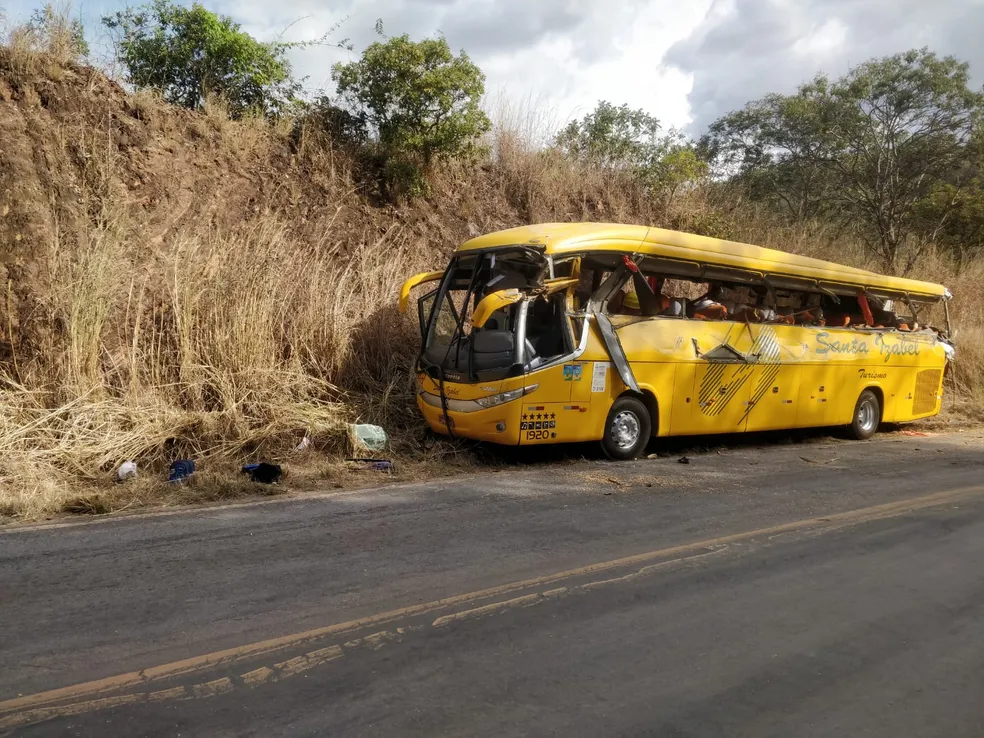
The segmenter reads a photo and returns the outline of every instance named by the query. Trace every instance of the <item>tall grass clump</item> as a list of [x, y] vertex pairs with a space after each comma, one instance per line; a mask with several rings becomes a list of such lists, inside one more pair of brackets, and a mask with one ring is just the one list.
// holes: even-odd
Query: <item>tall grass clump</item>
[[271, 218], [237, 234], [179, 233], [166, 254], [152, 254], [135, 262], [125, 257], [135, 249], [118, 229], [92, 232], [83, 250], [51, 249], [56, 283], [66, 287], [52, 296], [51, 313], [64, 330], [52, 336], [43, 353], [5, 367], [0, 414], [0, 509], [33, 516], [54, 509], [77, 494], [79, 482], [104, 480], [122, 460], [135, 459], [148, 468], [161, 468], [174, 458], [234, 459], [246, 456], [281, 457], [306, 434], [327, 451], [344, 451], [348, 423], [359, 418], [379, 422], [396, 431], [414, 423], [408, 369], [415, 352], [415, 328], [394, 310], [394, 298], [407, 271], [425, 268], [424, 259], [396, 227], [372, 239], [341, 240], [330, 228], [318, 244], [293, 242], [282, 224]]
[[633, 223], [650, 221], [658, 208], [639, 181], [629, 172], [595, 166], [567, 158], [553, 144], [560, 118], [552, 108], [532, 97], [515, 104], [501, 98], [493, 98], [492, 128], [487, 135], [488, 147], [499, 193], [525, 222], [596, 220]]
[[34, 10], [27, 23], [13, 24], [0, 13], [0, 25], [2, 45], [8, 48], [11, 67], [20, 74], [34, 74], [46, 72], [55, 79], [60, 75], [60, 65], [78, 62], [88, 55], [89, 51], [81, 22], [72, 16], [73, 10], [71, 3], [48, 3]]

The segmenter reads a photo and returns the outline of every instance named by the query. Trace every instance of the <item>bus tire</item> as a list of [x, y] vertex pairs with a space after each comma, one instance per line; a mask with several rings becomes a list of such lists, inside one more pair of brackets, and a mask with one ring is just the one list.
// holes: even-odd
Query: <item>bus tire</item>
[[850, 427], [851, 434], [858, 440], [866, 440], [872, 437], [877, 430], [881, 420], [881, 406], [877, 395], [872, 390], [864, 390], [859, 397], [855, 407], [854, 413]]
[[650, 439], [651, 429], [651, 419], [648, 411], [642, 400], [624, 395], [615, 401], [607, 417], [601, 445], [603, 451], [608, 458], [614, 460], [626, 460], [634, 458], [641, 454]]

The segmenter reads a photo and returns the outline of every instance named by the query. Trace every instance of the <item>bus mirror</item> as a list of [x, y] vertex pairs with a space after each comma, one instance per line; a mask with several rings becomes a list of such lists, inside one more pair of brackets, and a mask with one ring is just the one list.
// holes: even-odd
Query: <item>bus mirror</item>
[[409, 295], [413, 288], [421, 284], [439, 279], [443, 276], [443, 272], [431, 272], [429, 273], [423, 273], [415, 275], [406, 281], [402, 286], [399, 298], [398, 307], [400, 313], [405, 313], [407, 309], [409, 301]]
[[486, 296], [478, 303], [473, 312], [471, 321], [473, 328], [481, 328], [495, 312], [518, 302], [524, 298], [523, 293], [515, 287], [491, 293]]

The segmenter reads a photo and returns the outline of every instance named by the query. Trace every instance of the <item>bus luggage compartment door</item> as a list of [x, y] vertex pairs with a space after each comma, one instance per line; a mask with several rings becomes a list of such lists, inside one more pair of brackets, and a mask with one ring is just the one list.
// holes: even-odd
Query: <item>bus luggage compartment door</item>
[[751, 393], [748, 402], [746, 431], [760, 431], [782, 429], [795, 427], [797, 423], [798, 401], [800, 397], [800, 382], [801, 368], [797, 365], [762, 364], [755, 367], [751, 382]]
[[796, 427], [802, 367], [786, 346], [797, 343], [790, 334], [802, 329], [783, 326], [752, 326], [755, 339], [749, 356], [755, 363], [747, 409], [747, 431], [761, 431]]
[[754, 367], [746, 363], [712, 362], [700, 362], [692, 364], [681, 364], [678, 368], [679, 373], [676, 385], [680, 389], [676, 394], [671, 422], [671, 432], [675, 435], [730, 433], [743, 432], [745, 428]]
[[674, 393], [675, 397], [671, 420], [671, 432], [675, 435], [729, 433], [745, 431], [755, 364], [748, 355], [752, 345], [752, 339], [745, 327], [735, 323], [709, 323], [701, 326], [698, 335], [691, 337], [695, 361], [679, 364]]

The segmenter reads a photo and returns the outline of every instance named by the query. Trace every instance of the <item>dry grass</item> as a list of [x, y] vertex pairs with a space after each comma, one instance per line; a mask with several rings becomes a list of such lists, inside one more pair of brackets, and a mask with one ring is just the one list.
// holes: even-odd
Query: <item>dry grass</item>
[[174, 458], [221, 459], [260, 457], [282, 460], [305, 434], [324, 450], [344, 453], [347, 423], [360, 418], [398, 428], [406, 426], [412, 402], [407, 369], [413, 357], [413, 327], [391, 308], [405, 273], [426, 257], [412, 253], [397, 227], [344, 253], [330, 230], [318, 244], [295, 244], [273, 219], [237, 235], [187, 235], [176, 238], [169, 253], [135, 265], [125, 257], [131, 246], [118, 231], [94, 234], [85, 253], [55, 250], [56, 282], [68, 286], [52, 306], [67, 329], [43, 354], [9, 367], [0, 419], [0, 508], [30, 517], [59, 508], [64, 500], [76, 496], [79, 479], [97, 483], [128, 458], [158, 470]]
[[[780, 227], [752, 210], [714, 201], [706, 189], [684, 193], [667, 205], [657, 205], [626, 176], [573, 164], [541, 146], [557, 125], [539, 104], [499, 109], [489, 141], [490, 161], [446, 168], [435, 202], [398, 210], [374, 208], [358, 195], [352, 160], [302, 120], [295, 130], [273, 129], [256, 120], [232, 121], [214, 100], [203, 114], [190, 119], [202, 129], [203, 162], [228, 156], [246, 170], [266, 148], [292, 137], [294, 162], [319, 189], [318, 208], [302, 232], [284, 211], [261, 212], [232, 229], [188, 221], [149, 246], [147, 228], [133, 219], [121, 155], [110, 126], [92, 125], [91, 115], [61, 134], [64, 159], [79, 161], [79, 220], [57, 219], [39, 258], [49, 279], [42, 310], [53, 329], [39, 334], [32, 351], [16, 351], [0, 368], [0, 515], [32, 519], [67, 509], [95, 514], [153, 504], [189, 503], [405, 479], [470, 468], [474, 459], [459, 445], [422, 446], [409, 371], [419, 343], [415, 321], [395, 313], [396, 294], [406, 276], [444, 264], [448, 249], [462, 234], [446, 225], [453, 216], [482, 231], [531, 221], [591, 219], [649, 223], [732, 237], [853, 264], [869, 265], [860, 246], [818, 226]], [[958, 297], [953, 307], [960, 351], [949, 408], [960, 417], [979, 418], [984, 402], [984, 300], [976, 287], [984, 280], [984, 260], [960, 267], [932, 251], [912, 275], [947, 283]], [[380, 476], [347, 468], [341, 460], [349, 452], [347, 424], [356, 420], [384, 425], [393, 437], [398, 474]], [[241, 462], [261, 458], [285, 464], [288, 473], [282, 486], [263, 489], [237, 474]], [[132, 116], [162, 131], [170, 110], [156, 96], [140, 92], [126, 101]], [[188, 456], [200, 461], [198, 485], [176, 486], [162, 482], [168, 462]], [[141, 466], [139, 479], [119, 486], [111, 482], [116, 466], [132, 458]], [[266, 161], [255, 177], [279, 179], [283, 173]], [[305, 434], [314, 440], [313, 450], [299, 455], [291, 451]], [[289, 191], [280, 203], [303, 202], [302, 192]], [[14, 327], [0, 327], [14, 345]], [[305, 185], [281, 185], [274, 194]]]
[[[302, 137], [297, 153], [311, 180], [318, 180], [319, 207], [302, 232], [262, 200], [248, 208], [248, 218], [232, 229], [190, 219], [153, 245], [145, 221], [133, 220], [133, 175], [112, 120], [115, 110], [83, 98], [81, 110], [57, 124], [42, 158], [22, 158], [23, 171], [32, 171], [32, 161], [50, 161], [69, 170], [43, 173], [51, 191], [34, 191], [33, 222], [53, 221], [40, 228], [32, 254], [45, 287], [31, 327], [2, 326], [12, 353], [0, 366], [0, 515], [32, 519], [63, 510], [97, 513], [143, 504], [243, 496], [259, 489], [236, 474], [240, 463], [258, 458], [291, 464], [291, 485], [324, 484], [325, 474], [345, 485], [369, 483], [376, 475], [340, 467], [338, 460], [352, 453], [346, 426], [353, 421], [378, 422], [394, 434], [393, 454], [433, 460], [443, 453], [445, 469], [461, 465], [452, 445], [425, 452], [416, 438], [423, 427], [414, 407], [409, 368], [416, 353], [416, 324], [396, 313], [395, 298], [406, 275], [445, 261], [439, 244], [423, 249], [421, 235], [395, 219], [381, 225], [376, 217], [338, 224], [335, 217], [344, 209], [368, 213], [327, 140]], [[283, 151], [289, 129], [272, 129], [257, 118], [231, 122], [220, 101], [212, 100], [202, 115], [177, 117], [156, 95], [144, 92], [127, 97], [124, 110], [156, 133], [175, 136], [189, 129], [174, 119], [202, 124], [204, 135], [186, 148], [205, 151], [203, 159], [232, 161], [234, 174], [258, 165], [256, 174], [277, 183], [266, 195], [294, 207], [305, 200], [304, 183], [281, 181], [274, 165], [292, 166], [267, 151]], [[198, 459], [200, 484], [186, 488], [163, 484], [168, 463], [179, 458]], [[112, 483], [114, 470], [125, 460], [138, 461], [141, 479], [122, 485]], [[418, 462], [406, 460], [397, 476], [410, 479], [419, 472]], [[305, 435], [313, 440], [314, 453], [290, 453]], [[17, 284], [7, 283], [7, 313], [21, 295]], [[4, 59], [13, 69], [19, 50]], [[34, 88], [25, 76], [25, 95]]]
[[[148, 250], [111, 192], [119, 164], [112, 147], [97, 139], [88, 146], [84, 211], [94, 214], [73, 248], [54, 234], [46, 258], [53, 288], [46, 301], [54, 324], [62, 329], [49, 333], [43, 350], [11, 358], [0, 374], [0, 514], [33, 518], [65, 508], [92, 513], [153, 500], [189, 499], [182, 490], [148, 482], [118, 488], [107, 484], [120, 461], [135, 459], [159, 479], [170, 460], [190, 457], [227, 472], [236, 483], [207, 482], [207, 494], [233, 498], [254, 487], [235, 478], [235, 464], [245, 458], [289, 459], [289, 451], [307, 434], [318, 449], [336, 457], [348, 452], [346, 425], [353, 420], [374, 421], [399, 430], [415, 423], [408, 368], [414, 356], [415, 326], [394, 311], [395, 296], [408, 271], [429, 269], [436, 255], [419, 250], [397, 224], [378, 234], [341, 232], [328, 217], [317, 242], [298, 242], [276, 217], [265, 217], [232, 234], [195, 226], [172, 236], [163, 251]], [[242, 146], [238, 135], [259, 136], [254, 122], [227, 123], [229, 146]], [[135, 103], [152, 110], [153, 100]]]
[[34, 75], [45, 72], [49, 78], [59, 81], [63, 73], [60, 65], [79, 61], [82, 54], [76, 35], [71, 3], [53, 3], [49, 2], [37, 10], [45, 22], [41, 24], [29, 23], [13, 26], [0, 12], [0, 42], [10, 50], [13, 70], [23, 75]]
[[626, 173], [598, 168], [568, 160], [556, 150], [545, 145], [550, 142], [555, 119], [540, 106], [529, 102], [512, 108], [502, 104], [492, 117], [494, 124], [489, 136], [489, 145], [500, 197], [517, 210], [525, 222], [540, 222], [552, 220], [605, 220], [615, 222], [645, 222], [653, 220], [656, 209], [636, 180]]

